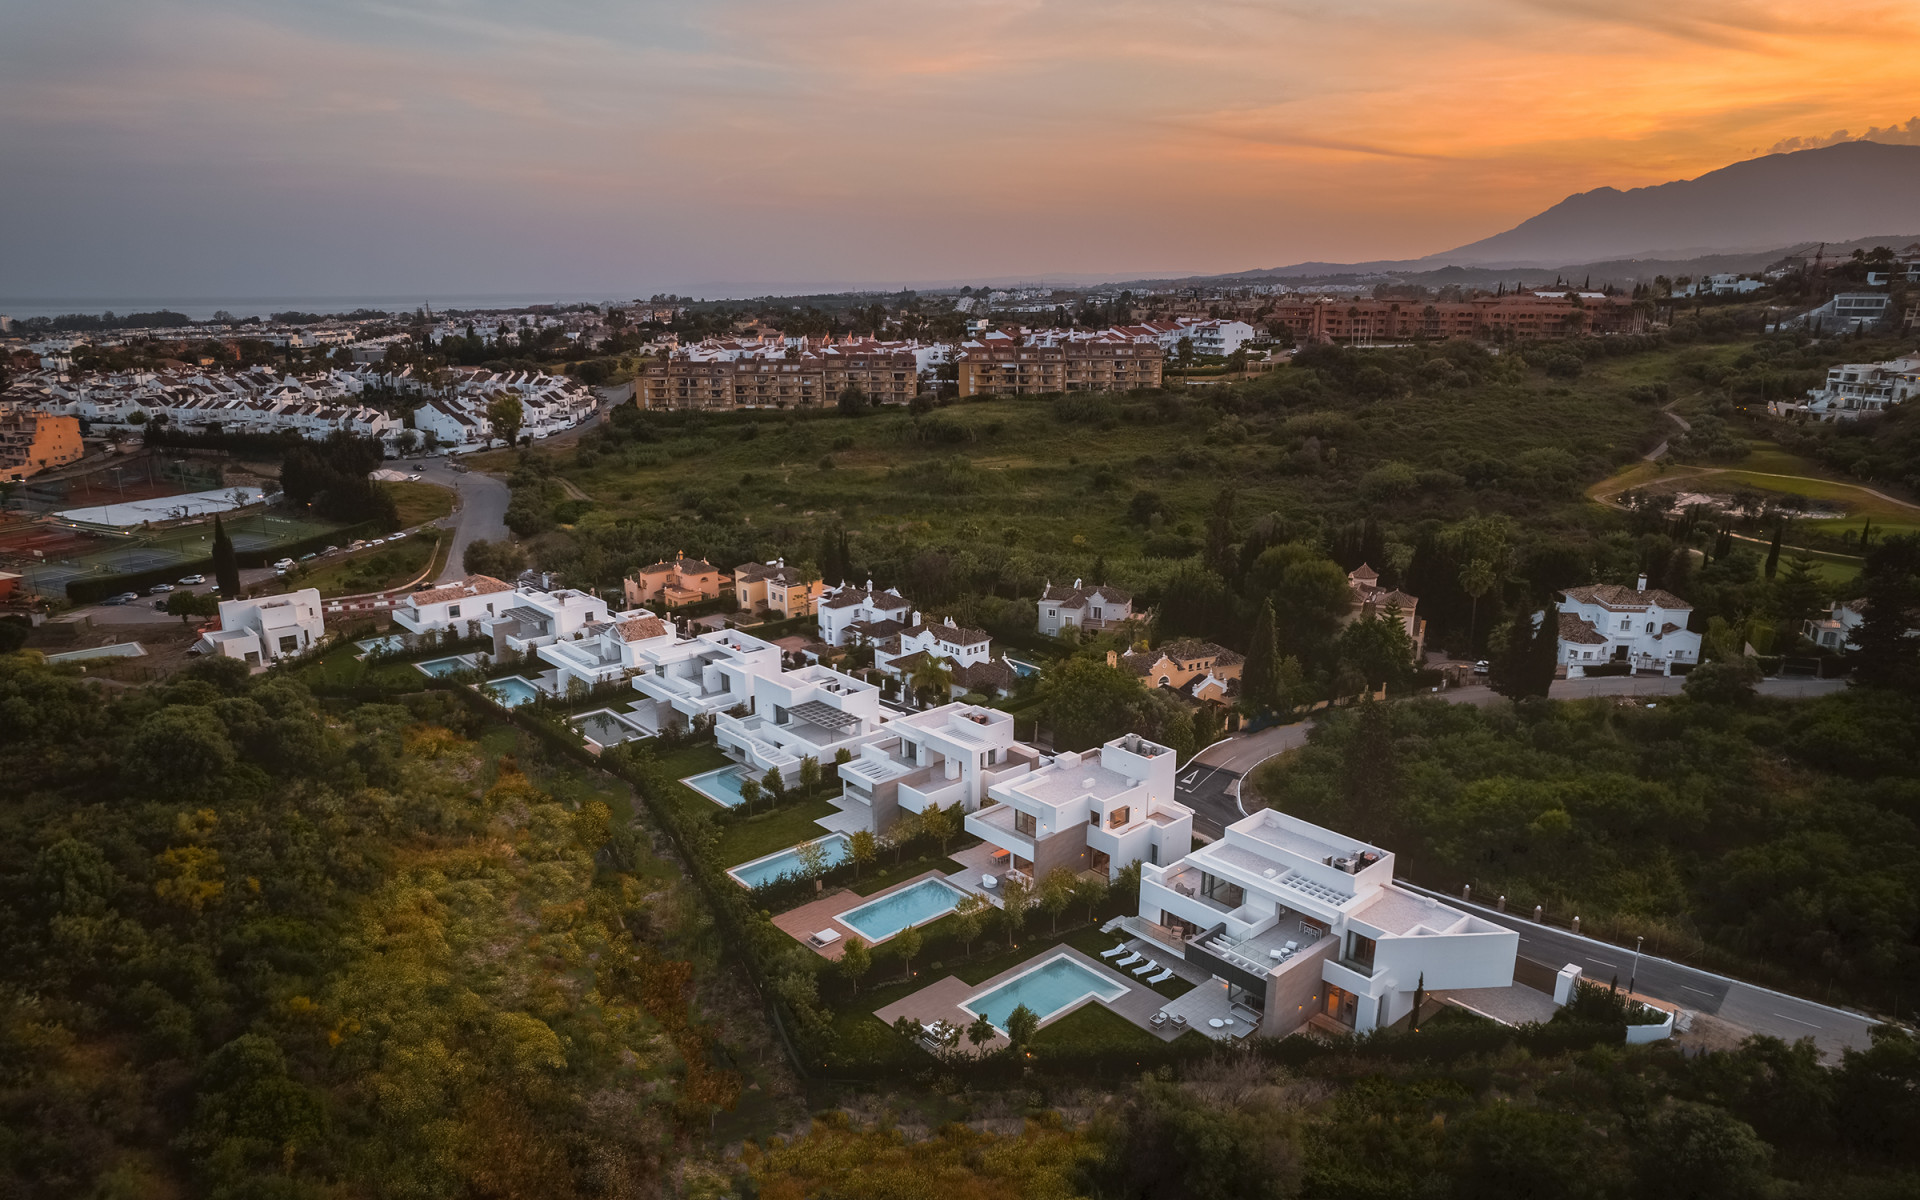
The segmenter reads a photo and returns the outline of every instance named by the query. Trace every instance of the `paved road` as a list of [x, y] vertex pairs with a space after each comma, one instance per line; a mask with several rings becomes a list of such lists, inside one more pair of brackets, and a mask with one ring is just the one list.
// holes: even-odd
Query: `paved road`
[[463, 559], [466, 547], [474, 540], [500, 540], [508, 536], [504, 518], [510, 499], [510, 489], [504, 480], [475, 471], [454, 472], [444, 458], [424, 459], [426, 465], [418, 470], [424, 481], [452, 489], [456, 495], [456, 509], [453, 515], [440, 523], [444, 526], [451, 525], [454, 534], [451, 551], [436, 583], [456, 580], [464, 576]]
[[1869, 1043], [1868, 1032], [1878, 1021], [1868, 1016], [1787, 995], [1649, 955], [1641, 955], [1636, 971], [1632, 950], [1531, 921], [1525, 916], [1501, 912], [1400, 881], [1403, 885], [1431, 895], [1519, 932], [1521, 955], [1554, 967], [1575, 962], [1589, 979], [1607, 984], [1617, 977], [1623, 989], [1633, 979], [1637, 993], [1711, 1015], [1751, 1031], [1793, 1041], [1810, 1035], [1825, 1054], [1837, 1057], [1842, 1048], [1864, 1049]]
[[[1664, 456], [1669, 448], [1669, 439], [1663, 439], [1659, 444], [1643, 456], [1644, 461], [1656, 461]], [[1683, 431], [1691, 431], [1691, 426], [1688, 421], [1672, 411], [1672, 402], [1661, 411]]]

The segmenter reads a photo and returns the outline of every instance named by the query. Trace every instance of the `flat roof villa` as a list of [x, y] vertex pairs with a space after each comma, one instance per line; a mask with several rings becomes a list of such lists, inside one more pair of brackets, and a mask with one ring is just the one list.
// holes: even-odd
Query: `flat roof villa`
[[1015, 740], [1013, 717], [1003, 711], [957, 702], [885, 720], [881, 738], [862, 743], [855, 757], [837, 769], [845, 787], [835, 802], [847, 819], [835, 827], [882, 833], [893, 825], [902, 809], [916, 814], [931, 806], [949, 808], [958, 802], [968, 813], [978, 808], [991, 784], [1028, 772], [1041, 761], [1039, 752]]
[[631, 680], [635, 689], [658, 705], [659, 715], [679, 725], [700, 718], [712, 718], [738, 707], [753, 708], [753, 679], [781, 672], [779, 647], [740, 631], [720, 630], [669, 643], [656, 644], [649, 641], [634, 652], [639, 673]]
[[757, 773], [776, 768], [788, 782], [796, 781], [802, 758], [811, 757], [823, 764], [831, 764], [840, 748], [856, 751], [861, 745], [880, 736], [882, 723], [877, 686], [823, 666], [815, 665], [796, 670], [753, 676], [748, 716], [720, 712], [714, 725], [718, 748]]
[[1126, 922], [1130, 930], [1211, 973], [1234, 1007], [1257, 1015], [1260, 1034], [1283, 1037], [1318, 1016], [1361, 1034], [1404, 1018], [1422, 981], [1428, 991], [1511, 986], [1519, 934], [1394, 884], [1391, 852], [1273, 810], [1263, 810], [1227, 827], [1222, 838], [1164, 865], [1143, 864], [1139, 917]]
[[645, 609], [634, 609], [608, 615], [605, 619], [587, 625], [567, 636], [538, 646], [538, 656], [557, 669], [556, 687], [565, 695], [574, 679], [587, 688], [604, 683], [615, 682], [643, 669], [645, 654], [651, 649], [669, 646], [676, 641], [675, 626]]
[[590, 624], [607, 621], [609, 614], [608, 604], [594, 596], [574, 589], [543, 590], [521, 585], [497, 599], [497, 613], [483, 622], [483, 626], [493, 639], [495, 655], [527, 653], [560, 639], [578, 636]]
[[1032, 769], [1007, 772], [989, 783], [987, 805], [967, 815], [964, 828], [995, 847], [995, 860], [1011, 871], [1037, 880], [1059, 866], [1074, 871], [1097, 870], [1111, 878], [1130, 863], [1156, 864], [1175, 860], [1191, 848], [1192, 811], [1175, 801], [1176, 754], [1169, 748], [1132, 734], [1105, 743], [1097, 753], [1066, 752], [1039, 759]]

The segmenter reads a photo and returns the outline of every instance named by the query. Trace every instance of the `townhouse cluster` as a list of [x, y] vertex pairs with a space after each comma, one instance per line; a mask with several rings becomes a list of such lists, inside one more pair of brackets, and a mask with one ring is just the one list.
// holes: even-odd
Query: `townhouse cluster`
[[1775, 415], [1803, 415], [1819, 421], [1847, 421], [1878, 414], [1920, 395], [1920, 355], [1908, 355], [1882, 362], [1842, 364], [1829, 368], [1823, 384], [1808, 390], [1805, 400], [1800, 402], [1777, 401], [1769, 403], [1769, 412]]
[[834, 404], [848, 388], [859, 388], [873, 404], [905, 404], [912, 400], [935, 367], [949, 360], [950, 348], [936, 343], [848, 338], [837, 340], [765, 334], [751, 338], [711, 339], [697, 344], [672, 348], [666, 357], [644, 361], [636, 385], [636, 402], [641, 408], [719, 410], [743, 408], [799, 408]]
[[[30, 371], [15, 379], [7, 395], [14, 411], [74, 417], [96, 430], [133, 429], [159, 421], [184, 432], [265, 434], [290, 431], [316, 441], [338, 431], [382, 440], [394, 452], [412, 428], [419, 444], [456, 448], [483, 445], [491, 436], [486, 409], [500, 394], [514, 394], [522, 400], [525, 433], [540, 438], [590, 419], [598, 409], [592, 391], [576, 380], [532, 370], [501, 372], [457, 368], [440, 382], [418, 377], [409, 366], [391, 370], [369, 365], [294, 375], [257, 366], [246, 370], [171, 369], [79, 374], [56, 370]], [[361, 401], [369, 391], [402, 397], [399, 413]]]

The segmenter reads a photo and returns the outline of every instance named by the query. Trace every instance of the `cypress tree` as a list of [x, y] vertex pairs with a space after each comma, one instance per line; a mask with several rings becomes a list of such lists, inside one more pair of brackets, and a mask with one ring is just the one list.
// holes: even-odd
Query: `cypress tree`
[[1531, 689], [1531, 663], [1536, 635], [1533, 615], [1523, 603], [1515, 612], [1506, 634], [1504, 645], [1489, 661], [1488, 685], [1497, 693], [1511, 700], [1517, 701], [1535, 693]]
[[216, 514], [214, 528], [214, 538], [212, 552], [212, 561], [215, 578], [223, 598], [232, 599], [239, 597], [241, 587], [239, 570], [233, 544], [224, 529], [220, 516]]
[[1783, 525], [1776, 523], [1776, 529], [1770, 544], [1769, 552], [1765, 561], [1764, 576], [1767, 581], [1772, 581], [1776, 575], [1780, 556], [1783, 531]]
[[1242, 696], [1249, 709], [1255, 711], [1275, 706], [1279, 699], [1276, 694], [1279, 675], [1276, 620], [1272, 599], [1268, 597], [1264, 602], [1255, 623], [1241, 681]]
[[1526, 680], [1529, 694], [1544, 698], [1548, 696], [1559, 665], [1558, 648], [1559, 611], [1556, 603], [1549, 599], [1540, 623], [1534, 633], [1527, 661]]

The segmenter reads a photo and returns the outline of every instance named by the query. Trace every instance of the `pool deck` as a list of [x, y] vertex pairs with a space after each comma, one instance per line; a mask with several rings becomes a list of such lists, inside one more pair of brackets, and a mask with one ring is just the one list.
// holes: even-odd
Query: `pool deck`
[[[960, 1006], [970, 998], [990, 990], [1054, 957], [1065, 955], [1105, 979], [1126, 986], [1126, 992], [1110, 1002], [1091, 995], [1041, 1023], [1043, 1027], [1089, 1003], [1101, 1004], [1145, 1030], [1168, 1042], [1185, 1031], [1168, 1026], [1152, 1027], [1151, 1020], [1163, 1007], [1164, 998], [1141, 982], [1070, 946], [1058, 945], [1036, 952], [1034, 956], [975, 985], [951, 975], [875, 1012], [875, 1016], [890, 1026], [902, 1016], [918, 1019], [927, 1026], [941, 1019], [964, 1030], [976, 1018]], [[983, 1054], [1007, 1045], [1004, 1035], [998, 1035], [979, 1049]], [[971, 1054], [974, 1048], [963, 1038], [960, 1049]]]
[[[772, 919], [775, 925], [821, 957], [837, 961], [844, 951], [846, 939], [855, 935], [851, 929], [834, 920], [841, 914], [925, 880], [945, 877], [941, 871], [928, 871], [871, 896], [863, 896], [848, 888], [839, 889], [816, 900], [776, 915]], [[836, 929], [842, 936], [824, 948], [812, 944], [808, 938], [825, 929]]]

